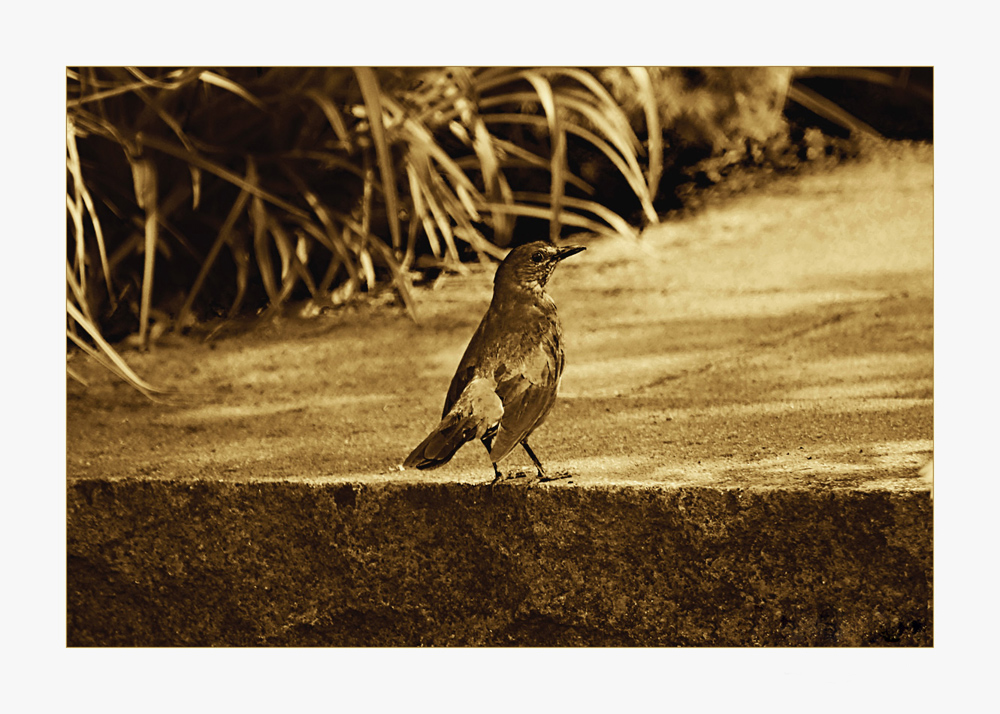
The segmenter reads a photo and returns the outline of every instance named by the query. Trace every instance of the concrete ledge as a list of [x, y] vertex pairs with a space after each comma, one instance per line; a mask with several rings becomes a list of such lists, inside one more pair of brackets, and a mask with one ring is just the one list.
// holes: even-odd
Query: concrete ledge
[[932, 646], [932, 502], [927, 490], [814, 489], [547, 485], [531, 488], [450, 483], [363, 483], [347, 480], [253, 482], [79, 478], [68, 483], [68, 646], [833, 646]]

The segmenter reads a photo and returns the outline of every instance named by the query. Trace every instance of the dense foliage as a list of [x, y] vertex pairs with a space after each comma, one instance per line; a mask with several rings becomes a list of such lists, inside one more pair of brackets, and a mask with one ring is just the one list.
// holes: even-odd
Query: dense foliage
[[524, 239], [523, 222], [553, 239], [570, 230], [637, 236], [636, 224], [656, 222], [663, 210], [675, 207], [680, 183], [696, 174], [715, 182], [728, 167], [742, 163], [780, 163], [794, 153], [783, 111], [793, 72], [787, 69], [545, 68], [108, 68], [69, 68], [67, 93], [68, 240], [67, 265], [69, 340], [144, 391], [153, 389], [131, 372], [109, 343], [135, 333], [143, 347], [165, 330], [183, 330], [205, 319], [279, 309], [293, 299], [304, 315], [342, 304], [365, 292], [391, 288], [409, 309], [412, 280], [425, 268], [458, 267], [467, 255], [502, 257], [505, 248]]

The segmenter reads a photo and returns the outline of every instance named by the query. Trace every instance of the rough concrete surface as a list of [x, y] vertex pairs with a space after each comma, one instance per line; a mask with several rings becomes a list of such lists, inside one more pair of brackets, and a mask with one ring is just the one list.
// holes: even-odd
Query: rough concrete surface
[[[931, 458], [933, 401], [933, 160], [927, 147], [819, 174], [780, 179], [763, 189], [646, 231], [640, 243], [606, 239], [584, 241], [590, 249], [561, 265], [549, 286], [564, 322], [568, 361], [558, 402], [531, 444], [549, 469], [567, 478], [538, 486], [518, 477], [490, 491], [491, 469], [484, 449], [473, 443], [437, 472], [399, 471], [398, 464], [436, 422], [451, 374], [490, 297], [491, 270], [478, 268], [417, 290], [419, 324], [391, 305], [369, 305], [308, 319], [289, 318], [209, 342], [168, 336], [149, 353], [127, 352], [129, 363], [150, 380], [187, 391], [170, 405], [150, 403], [87, 364], [73, 363], [91, 385], [68, 384], [68, 644], [77, 645], [932, 645], [932, 507], [930, 479], [917, 471]], [[517, 452], [504, 466], [513, 473], [531, 466], [526, 456]]]
[[930, 640], [930, 499], [887, 492], [635, 487], [497, 488], [464, 484], [251, 483], [146, 481], [74, 483], [70, 498], [70, 645], [405, 645], [703, 645], [707, 646], [924, 644]]

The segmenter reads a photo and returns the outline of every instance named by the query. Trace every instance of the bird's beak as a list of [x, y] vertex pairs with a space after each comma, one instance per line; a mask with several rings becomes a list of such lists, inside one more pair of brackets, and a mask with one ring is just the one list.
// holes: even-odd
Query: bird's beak
[[560, 250], [555, 257], [557, 261], [560, 261], [585, 250], [586, 248], [582, 246], [569, 246], [558, 249]]

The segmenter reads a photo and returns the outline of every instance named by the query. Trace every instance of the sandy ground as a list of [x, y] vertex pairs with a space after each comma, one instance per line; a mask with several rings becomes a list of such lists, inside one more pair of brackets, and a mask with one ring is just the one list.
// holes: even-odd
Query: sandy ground
[[[549, 285], [565, 326], [567, 365], [558, 402], [531, 444], [549, 470], [571, 475], [544, 488], [597, 484], [697, 484], [727, 486], [928, 489], [931, 484], [916, 472], [931, 456], [933, 427], [933, 155], [926, 147], [816, 175], [788, 177], [687, 218], [647, 229], [639, 242], [608, 239], [575, 240], [589, 250], [562, 263]], [[286, 318], [210, 342], [168, 335], [148, 353], [125, 352], [128, 362], [148, 381], [185, 392], [174, 404], [154, 404], [93, 365], [73, 360], [89, 387], [68, 379], [67, 476], [215, 479], [323, 479], [488, 482], [493, 472], [480, 444], [466, 445], [450, 464], [432, 472], [400, 471], [398, 465], [436, 423], [451, 375], [491, 296], [493, 270], [477, 267], [469, 275], [444, 277], [433, 287], [417, 288], [418, 323], [394, 305], [365, 304], [311, 319]], [[526, 455], [517, 450], [501, 465], [511, 472], [531, 467]]]

